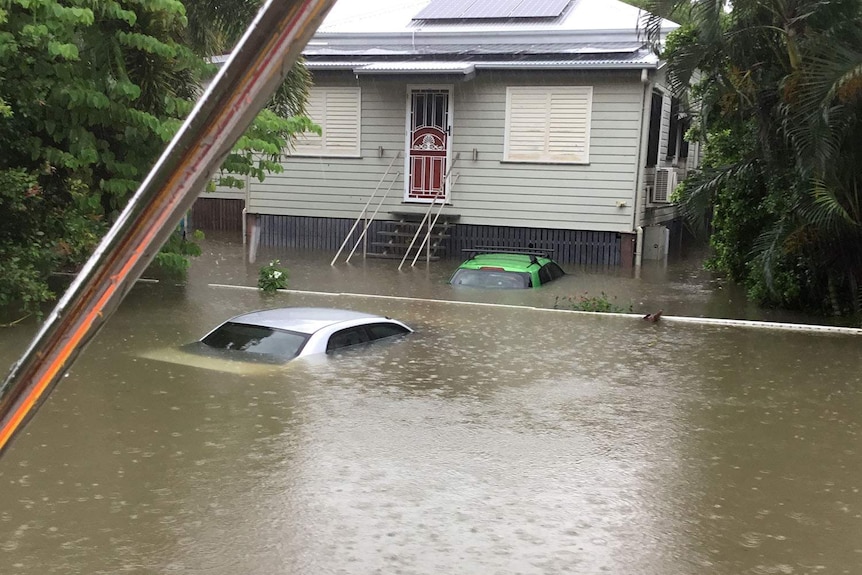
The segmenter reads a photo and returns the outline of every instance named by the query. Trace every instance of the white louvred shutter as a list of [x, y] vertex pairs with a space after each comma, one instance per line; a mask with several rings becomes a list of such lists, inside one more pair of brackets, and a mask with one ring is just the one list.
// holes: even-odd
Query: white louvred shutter
[[549, 118], [548, 95], [537, 90], [527, 89], [510, 89], [508, 101], [507, 142], [506, 159], [512, 161], [542, 161], [546, 153]]
[[360, 152], [360, 88], [321, 88], [313, 87], [309, 92], [309, 96], [306, 106], [306, 113], [322, 130], [321, 136], [310, 131], [297, 136], [293, 154], [308, 155], [358, 156]]
[[589, 139], [592, 97], [592, 87], [510, 87], [507, 92], [506, 146], [505, 159], [511, 161], [562, 163], [589, 163]]
[[548, 156], [551, 161], [579, 163], [585, 163], [589, 161], [588, 152], [592, 88], [579, 88], [559, 89], [551, 93], [549, 106], [551, 119], [548, 142]]
[[[312, 88], [309, 92], [306, 104], [306, 114], [314, 123], [318, 124], [321, 128], [325, 128], [325, 106], [326, 96], [324, 91]], [[312, 132], [306, 132], [297, 135], [293, 153], [304, 154], [321, 154], [323, 151], [323, 141], [322, 136]]]
[[323, 136], [327, 154], [340, 155], [359, 155], [360, 127], [360, 105], [358, 89], [350, 88], [343, 89], [329, 89], [326, 95], [326, 123]]

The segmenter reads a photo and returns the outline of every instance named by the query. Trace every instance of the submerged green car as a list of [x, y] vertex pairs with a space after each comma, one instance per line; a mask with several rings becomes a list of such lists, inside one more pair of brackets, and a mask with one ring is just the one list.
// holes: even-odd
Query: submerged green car
[[450, 279], [450, 285], [503, 289], [523, 289], [541, 286], [565, 274], [558, 264], [551, 259], [549, 253], [544, 251], [505, 249], [489, 247], [470, 250], [471, 256], [461, 264]]

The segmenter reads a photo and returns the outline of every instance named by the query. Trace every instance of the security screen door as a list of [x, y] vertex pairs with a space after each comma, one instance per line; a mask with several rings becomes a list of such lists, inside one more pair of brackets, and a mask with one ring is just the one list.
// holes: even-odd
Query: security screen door
[[407, 181], [405, 201], [427, 201], [440, 196], [446, 199], [446, 169], [449, 157], [451, 126], [451, 89], [447, 88], [438, 89], [414, 88], [409, 90], [408, 107], [408, 136]]

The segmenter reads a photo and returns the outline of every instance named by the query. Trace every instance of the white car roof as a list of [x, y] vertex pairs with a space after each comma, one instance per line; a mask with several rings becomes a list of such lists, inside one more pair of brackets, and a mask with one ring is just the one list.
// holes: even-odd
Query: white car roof
[[390, 321], [388, 318], [366, 313], [340, 309], [307, 307], [291, 307], [256, 311], [240, 315], [228, 320], [230, 322], [251, 325], [258, 325], [272, 328], [292, 331], [305, 334], [312, 334], [326, 327], [336, 324], [359, 319]]

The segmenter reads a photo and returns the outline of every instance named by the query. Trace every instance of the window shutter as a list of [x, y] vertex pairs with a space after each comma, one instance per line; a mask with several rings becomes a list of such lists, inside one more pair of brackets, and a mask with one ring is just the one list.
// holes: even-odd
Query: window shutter
[[508, 96], [506, 136], [507, 140], [506, 159], [512, 161], [542, 161], [547, 149], [550, 116], [549, 95], [541, 91], [527, 88], [521, 89], [510, 88]]
[[360, 156], [360, 108], [361, 104], [359, 88], [321, 88], [313, 87], [310, 91], [306, 109], [309, 117], [322, 128], [322, 134], [305, 133], [297, 137], [294, 153], [304, 155]]
[[549, 99], [550, 121], [550, 128], [548, 134], [548, 160], [555, 162], [587, 163], [590, 126], [592, 88], [571, 88], [563, 90], [559, 89], [551, 92]]
[[507, 93], [506, 142], [504, 160], [511, 161], [561, 163], [588, 163], [592, 96], [592, 87], [508, 87]]
[[[324, 91], [312, 88], [309, 92], [306, 104], [306, 115], [323, 129], [325, 129], [325, 103], [326, 99]], [[297, 136], [294, 148], [294, 153], [303, 154], [322, 154], [324, 149], [322, 136], [312, 132], [305, 132]]]
[[324, 128], [323, 137], [327, 154], [338, 155], [359, 155], [360, 129], [360, 101], [358, 88], [345, 88], [341, 89], [328, 89], [326, 96], [326, 124]]

